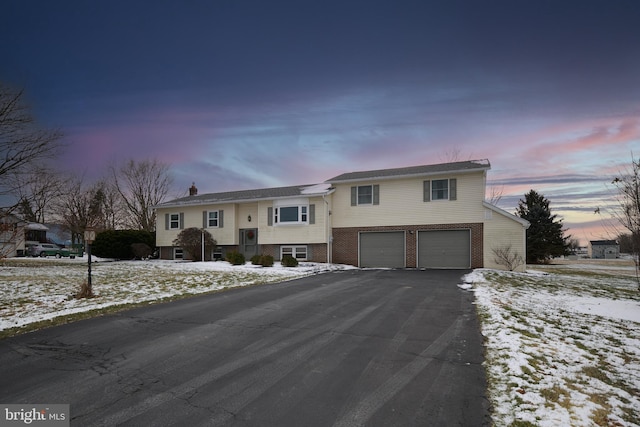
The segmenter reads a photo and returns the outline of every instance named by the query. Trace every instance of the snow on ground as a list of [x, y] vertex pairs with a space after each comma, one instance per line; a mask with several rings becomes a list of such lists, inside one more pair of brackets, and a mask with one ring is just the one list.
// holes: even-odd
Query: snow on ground
[[187, 262], [158, 260], [144, 261], [98, 262], [92, 262], [92, 282], [95, 298], [77, 299], [70, 297], [79, 291], [80, 285], [87, 279], [88, 259], [84, 258], [62, 259], [19, 258], [8, 260], [0, 265], [0, 331], [73, 314], [117, 305], [143, 303], [188, 294], [199, 294], [234, 287], [265, 283], [277, 282], [331, 270], [354, 268], [349, 266], [315, 263], [302, 263], [296, 268], [286, 268], [277, 263], [272, 267], [255, 266], [249, 263], [242, 266], [233, 266], [227, 262]]
[[486, 348], [486, 363], [490, 397], [493, 407], [493, 420], [496, 426], [640, 426], [640, 295], [635, 281], [627, 275], [602, 274], [597, 268], [563, 266], [562, 270], [529, 271], [525, 274], [479, 269], [465, 276], [463, 287], [475, 292]]
[[[493, 407], [492, 418], [495, 426], [640, 426], [640, 294], [627, 264], [570, 263], [565, 265], [539, 267], [526, 273], [516, 273], [485, 269], [478, 269], [465, 276], [460, 287], [475, 293], [485, 342], [488, 391]], [[20, 258], [0, 263], [0, 331], [32, 323], [115, 305], [150, 302], [180, 295], [202, 293], [233, 287], [275, 282], [331, 270], [354, 268], [350, 266], [304, 263], [295, 268], [252, 266], [232, 266], [226, 262], [199, 263], [153, 260], [149, 261], [100, 262], [92, 264], [95, 298], [78, 300], [69, 297], [77, 292], [87, 273], [86, 259], [65, 260]]]

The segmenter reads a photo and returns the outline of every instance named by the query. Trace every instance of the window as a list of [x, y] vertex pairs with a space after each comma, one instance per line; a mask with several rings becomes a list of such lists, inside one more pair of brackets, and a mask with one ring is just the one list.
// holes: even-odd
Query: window
[[378, 205], [380, 202], [379, 189], [379, 185], [373, 185], [355, 186], [351, 187], [351, 206], [366, 205]]
[[174, 248], [174, 259], [183, 259], [184, 257], [183, 249], [181, 248]]
[[281, 246], [281, 259], [287, 255], [291, 256], [299, 261], [307, 259], [307, 246]]
[[170, 214], [169, 224], [169, 228], [172, 229], [179, 229], [180, 227], [180, 215], [178, 214]]
[[274, 223], [279, 224], [300, 224], [308, 222], [308, 206], [284, 206], [280, 207], [276, 207], [274, 210]]
[[219, 216], [219, 212], [217, 211], [210, 211], [208, 212], [207, 221], [207, 227], [211, 228], [212, 227], [217, 227], [219, 226], [219, 222], [218, 220]]
[[442, 180], [432, 180], [431, 197], [432, 200], [448, 200], [449, 196], [449, 183], [447, 178]]
[[429, 180], [423, 181], [424, 187], [424, 201], [427, 202], [434, 200], [436, 201], [441, 200], [448, 200], [452, 201], [457, 200], [457, 179], [452, 178], [450, 179]]
[[370, 185], [366, 186], [357, 186], [357, 195], [358, 205], [369, 204], [373, 204], [373, 186]]

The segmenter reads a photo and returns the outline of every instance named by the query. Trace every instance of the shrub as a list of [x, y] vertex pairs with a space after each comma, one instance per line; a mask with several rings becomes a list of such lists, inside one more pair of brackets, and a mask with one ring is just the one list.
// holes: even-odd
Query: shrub
[[174, 246], [182, 247], [189, 255], [192, 260], [197, 261], [202, 261], [202, 240], [204, 235], [205, 253], [205, 257], [210, 256], [212, 249], [216, 247], [217, 243], [213, 236], [208, 231], [195, 227], [191, 227], [182, 230], [173, 242]]
[[290, 255], [284, 255], [281, 261], [281, 265], [285, 267], [294, 267], [298, 266], [298, 262], [295, 258]]
[[142, 230], [107, 230], [97, 234], [95, 241], [91, 244], [92, 254], [98, 257], [120, 259], [133, 259], [135, 256], [132, 245], [140, 243], [146, 245], [151, 248], [155, 246], [155, 234]]
[[274, 265], [274, 257], [270, 255], [262, 255], [261, 258], [260, 264], [264, 267], [270, 267]]
[[261, 262], [262, 256], [260, 255], [254, 255], [250, 260], [253, 265], [262, 265]]
[[244, 265], [246, 261], [244, 255], [236, 251], [232, 251], [234, 252], [229, 252], [226, 257], [226, 260], [233, 265]]
[[152, 253], [152, 250], [150, 246], [145, 243], [133, 243], [131, 246], [132, 251], [134, 258], [139, 259], [146, 259], [150, 257]]

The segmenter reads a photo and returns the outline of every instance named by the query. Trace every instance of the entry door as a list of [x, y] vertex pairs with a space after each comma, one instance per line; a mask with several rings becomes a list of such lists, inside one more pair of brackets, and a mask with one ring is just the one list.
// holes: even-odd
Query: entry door
[[255, 255], [257, 255], [258, 249], [258, 232], [257, 228], [252, 228], [250, 229], [240, 229], [239, 250], [245, 257], [247, 261], [248, 260]]

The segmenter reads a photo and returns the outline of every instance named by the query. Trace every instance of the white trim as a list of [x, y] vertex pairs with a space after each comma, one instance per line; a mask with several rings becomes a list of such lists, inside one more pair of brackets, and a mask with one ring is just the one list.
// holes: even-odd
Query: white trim
[[[309, 224], [309, 204], [304, 204], [302, 205], [290, 205], [274, 206], [273, 211], [273, 225], [276, 226], [299, 225], [304, 225]], [[279, 218], [280, 210], [284, 208], [298, 208], [298, 221], [286, 221], [282, 222]]]
[[530, 225], [530, 222], [524, 219], [510, 213], [490, 203], [483, 201], [483, 206], [493, 211], [519, 223], [526, 229], [528, 229]]
[[[309, 253], [308, 252], [308, 246], [306, 245], [284, 245], [280, 246], [280, 260], [282, 260], [284, 255], [283, 252], [284, 249], [291, 249], [291, 254], [286, 254], [290, 255], [294, 258], [299, 261], [306, 261], [308, 258]], [[304, 252], [304, 257], [300, 259], [297, 255], [297, 251], [302, 248]]]
[[[177, 213], [168, 213], [169, 217], [169, 230], [179, 230], [180, 228], [180, 214], [179, 212]], [[172, 226], [174, 221], [172, 217], [175, 216], [173, 215], [177, 216], [177, 221], [176, 219], [177, 225], [178, 226], [174, 227]]]

